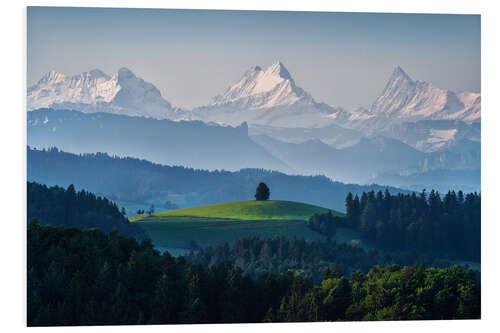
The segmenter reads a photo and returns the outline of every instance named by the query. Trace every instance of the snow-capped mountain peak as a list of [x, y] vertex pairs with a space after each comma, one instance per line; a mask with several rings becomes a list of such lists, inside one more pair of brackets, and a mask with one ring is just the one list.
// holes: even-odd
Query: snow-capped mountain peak
[[28, 88], [27, 99], [27, 105], [29, 110], [45, 107], [51, 107], [57, 104], [68, 103], [94, 104], [100, 102], [110, 102], [121, 88], [110, 77], [98, 69], [87, 72], [85, 72], [72, 76], [67, 76], [53, 70], [44, 75], [36, 84]]
[[157, 118], [183, 119], [187, 117], [187, 112], [172, 108], [171, 104], [162, 97], [160, 91], [152, 84], [136, 76], [130, 69], [124, 67], [119, 69], [117, 73], [111, 77], [99, 69], [95, 69], [72, 76], [67, 76], [52, 70], [43, 76], [36, 84], [27, 89], [27, 102], [28, 110], [48, 107], [48, 108], [71, 109], [86, 112], [106, 112], [138, 116], [145, 116]]
[[266, 71], [270, 72], [270, 74], [276, 75], [286, 80], [293, 80], [289, 72], [281, 61], [277, 61], [271, 65]]
[[435, 151], [441, 149], [463, 135], [468, 139], [478, 140], [478, 136], [473, 126], [467, 125], [481, 119], [481, 94], [467, 92], [455, 93], [449, 90], [439, 88], [430, 83], [424, 81], [414, 80], [398, 65], [392, 72], [382, 92], [369, 109], [360, 108], [355, 110], [332, 113], [329, 117], [334, 120], [336, 124], [360, 131], [367, 134], [375, 134], [379, 133], [405, 142], [420, 150], [427, 151]]
[[414, 89], [416, 83], [399, 65], [393, 71], [387, 82], [383, 92], [383, 94], [390, 94], [396, 92], [400, 92], [404, 90], [408, 91]]
[[405, 81], [409, 83], [414, 83], [413, 79], [411, 79], [409, 75], [398, 65], [393, 71], [391, 76], [389, 79], [389, 83], [396, 81], [402, 82], [400, 81]]
[[302, 89], [296, 85], [291, 75], [282, 62], [276, 61], [268, 67], [263, 69], [259, 66], [253, 66], [248, 69], [240, 80], [226, 90], [224, 94], [215, 97], [211, 105], [226, 105], [230, 104], [245, 109], [258, 109], [269, 108], [286, 105], [291, 105], [299, 101], [308, 102], [313, 102], [312, 97]]
[[465, 119], [467, 116], [464, 103], [459, 99], [455, 93], [449, 90], [439, 88], [430, 83], [423, 81], [414, 81], [401, 67], [397, 66], [393, 71], [382, 93], [373, 104], [370, 109], [370, 113], [375, 116], [383, 116], [389, 118], [386, 123], [397, 121], [416, 121], [424, 119]]
[[276, 61], [267, 67], [253, 66], [246, 70], [242, 77], [222, 94], [216, 96], [210, 104], [192, 110], [192, 118], [224, 124], [237, 125], [245, 121], [252, 125], [274, 126], [287, 128], [300, 127], [322, 127], [334, 122], [328, 115], [340, 110], [323, 103], [316, 102], [308, 92], [297, 86], [291, 74], [281, 61]]

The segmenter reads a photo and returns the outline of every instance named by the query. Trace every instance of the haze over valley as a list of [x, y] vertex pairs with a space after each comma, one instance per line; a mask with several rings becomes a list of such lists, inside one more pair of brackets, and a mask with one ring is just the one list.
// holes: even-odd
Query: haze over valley
[[[198, 169], [235, 171], [245, 168], [260, 168], [301, 175], [324, 175], [335, 181], [363, 184], [378, 183], [397, 186], [408, 189], [437, 188], [446, 191], [448, 186], [469, 190], [480, 191], [480, 133], [481, 93], [456, 92], [436, 87], [431, 83], [412, 79], [401, 67], [396, 66], [380, 95], [371, 106], [350, 110], [316, 101], [311, 94], [300, 87], [283, 63], [278, 60], [267, 67], [251, 66], [240, 79], [205, 105], [189, 109], [173, 106], [161, 96], [159, 89], [136, 75], [130, 69], [122, 68], [115, 74], [108, 75], [97, 69], [70, 77], [52, 70], [28, 89], [28, 145], [40, 148], [57, 147], [65, 151], [77, 153], [105, 152], [112, 155], [136, 157], [167, 165], [179, 165]], [[449, 171], [447, 185], [441, 186], [436, 175]]]

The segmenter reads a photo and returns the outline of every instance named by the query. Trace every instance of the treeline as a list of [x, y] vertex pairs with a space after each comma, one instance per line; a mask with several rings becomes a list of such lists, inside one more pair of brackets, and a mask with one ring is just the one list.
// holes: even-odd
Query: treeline
[[44, 226], [31, 222], [28, 227], [27, 321], [29, 326], [194, 323], [211, 323], [287, 321], [437, 319], [480, 318], [480, 286], [475, 280], [473, 271], [455, 266], [444, 269], [426, 269], [421, 266], [408, 267], [390, 266], [385, 268], [373, 267], [368, 274], [354, 273], [348, 278], [335, 271], [325, 270], [321, 284], [315, 285], [312, 280], [296, 277], [291, 272], [279, 274], [264, 273], [253, 279], [226, 261], [206, 268], [199, 264], [191, 263], [182, 257], [175, 259], [167, 253], [161, 255], [154, 248], [150, 240], [137, 241], [114, 230], [108, 235], [98, 229], [82, 230], [75, 228]]
[[450, 191], [442, 198], [438, 192], [433, 190], [427, 195], [424, 189], [418, 196], [417, 193], [392, 195], [387, 189], [384, 193], [371, 191], [367, 193], [363, 192], [360, 198], [349, 193], [346, 198], [347, 224], [361, 231], [365, 238], [373, 242], [377, 247], [390, 251], [400, 250], [409, 251], [416, 250], [420, 252], [443, 257], [474, 261], [480, 261], [481, 249], [481, 196], [476, 193], [467, 193]]
[[324, 235], [328, 238], [332, 237], [336, 234], [337, 228], [343, 225], [345, 219], [338, 216], [334, 216], [330, 210], [327, 213], [321, 214], [316, 213], [310, 217], [306, 223], [307, 227], [314, 231], [315, 231]]
[[[78, 189], [83, 188], [92, 192], [101, 194], [112, 200], [139, 203], [149, 206], [153, 202], [158, 208], [168, 200], [180, 207], [187, 207], [231, 201], [242, 201], [254, 197], [256, 184], [264, 182], [272, 189], [273, 197], [285, 200], [302, 202], [331, 208], [340, 211], [344, 210], [344, 200], [347, 192], [358, 193], [364, 191], [385, 189], [379, 185], [365, 186], [339, 183], [323, 176], [292, 176], [279, 172], [260, 169], [244, 169], [234, 172], [216, 170], [212, 171], [195, 169], [178, 166], [167, 166], [135, 158], [111, 156], [105, 153], [85, 154], [78, 155], [61, 151], [56, 148], [38, 150], [27, 147], [27, 172], [28, 180], [51, 185], [68, 186], [72, 183]], [[396, 192], [395, 188], [390, 190]]]
[[49, 187], [33, 182], [27, 182], [27, 215], [28, 221], [35, 219], [41, 224], [49, 224], [55, 226], [72, 226], [84, 229], [93, 228], [99, 228], [106, 232], [110, 232], [114, 228], [125, 234], [141, 239], [146, 237], [144, 231], [137, 226], [130, 223], [114, 203], [105, 198], [99, 197], [92, 193], [82, 190], [77, 192], [73, 185], [69, 185], [67, 189], [57, 186]]
[[410, 266], [416, 265], [445, 267], [447, 263], [436, 261], [429, 257], [413, 252], [399, 252], [385, 253], [376, 250], [366, 251], [358, 247], [334, 241], [329, 239], [325, 241], [306, 241], [302, 239], [293, 239], [289, 240], [283, 237], [261, 239], [257, 237], [249, 237], [234, 240], [231, 246], [226, 243], [209, 246], [187, 253], [186, 259], [199, 263], [206, 267], [224, 262], [229, 261], [248, 275], [255, 277], [264, 272], [284, 273], [290, 271], [297, 275], [311, 279], [315, 282], [320, 282], [323, 275], [323, 271], [326, 266], [347, 276], [354, 271], [360, 271], [366, 273], [375, 265], [385, 266], [395, 264]]

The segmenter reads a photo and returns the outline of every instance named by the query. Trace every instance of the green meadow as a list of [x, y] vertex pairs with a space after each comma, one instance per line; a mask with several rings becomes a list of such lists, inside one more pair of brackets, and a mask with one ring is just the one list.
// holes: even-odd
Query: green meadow
[[[321, 207], [295, 202], [275, 200], [271, 201], [252, 201], [232, 202], [193, 207], [156, 213], [151, 216], [147, 215], [139, 216], [129, 219], [141, 227], [151, 238], [157, 248], [171, 250], [179, 254], [184, 249], [189, 249], [192, 241], [201, 246], [227, 242], [231, 244], [234, 239], [252, 236], [263, 238], [283, 236], [289, 239], [296, 238], [303, 238], [307, 240], [315, 240], [324, 239], [324, 236], [307, 228], [305, 221], [315, 213], [326, 213], [328, 209]], [[339, 228], [337, 234], [334, 238], [338, 241], [348, 243], [357, 238], [357, 234], [353, 234], [352, 230]], [[332, 211], [334, 215], [343, 216], [340, 212]]]
[[227, 242], [231, 243], [234, 239], [251, 236], [257, 236], [263, 238], [267, 237], [284, 236], [288, 238], [322, 239], [323, 236], [307, 228], [303, 220], [238, 220], [198, 217], [188, 217], [167, 216], [151, 220], [146, 219], [140, 222], [135, 222], [150, 236], [157, 247], [178, 248], [188, 248], [192, 240], [201, 246], [205, 246], [213, 244], [217, 242], [222, 243]]
[[[220, 203], [174, 210], [154, 214], [152, 217], [146, 217], [148, 221], [152, 219], [163, 218], [169, 216], [220, 218], [239, 220], [306, 220], [316, 213], [326, 213], [328, 209], [321, 207], [297, 202], [273, 200], [268, 201], [245, 201]], [[130, 219], [133, 221], [145, 219], [144, 215]], [[343, 216], [343, 214], [335, 211], [331, 211], [336, 215]]]

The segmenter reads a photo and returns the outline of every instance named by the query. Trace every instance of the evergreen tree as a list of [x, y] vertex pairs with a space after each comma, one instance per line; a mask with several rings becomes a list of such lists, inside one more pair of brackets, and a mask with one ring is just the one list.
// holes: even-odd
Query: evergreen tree
[[353, 196], [351, 192], [349, 192], [346, 197], [345, 202], [346, 212], [346, 216], [348, 219], [352, 219], [354, 215], [353, 208]]

